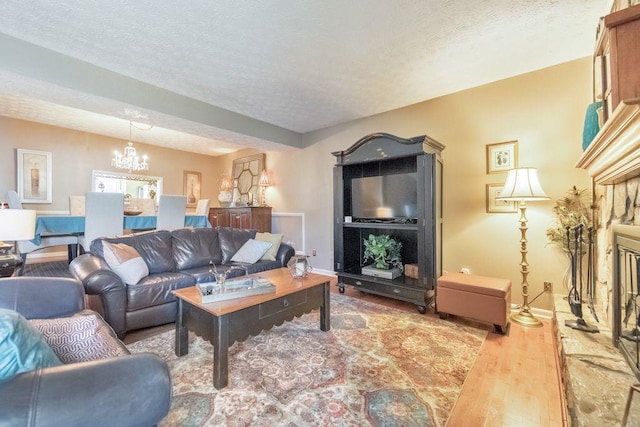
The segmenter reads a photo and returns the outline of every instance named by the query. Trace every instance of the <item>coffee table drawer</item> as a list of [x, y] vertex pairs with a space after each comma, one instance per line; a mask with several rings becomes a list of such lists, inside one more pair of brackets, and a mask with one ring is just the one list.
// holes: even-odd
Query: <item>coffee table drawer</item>
[[262, 318], [270, 316], [274, 314], [294, 308], [299, 305], [307, 303], [307, 291], [303, 291], [295, 293], [273, 300], [263, 303], [259, 305], [259, 317]]

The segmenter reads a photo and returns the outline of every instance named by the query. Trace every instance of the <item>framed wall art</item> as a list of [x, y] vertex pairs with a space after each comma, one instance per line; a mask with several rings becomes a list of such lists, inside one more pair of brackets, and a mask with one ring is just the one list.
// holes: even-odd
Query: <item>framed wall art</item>
[[52, 203], [52, 153], [48, 152], [22, 149], [17, 149], [17, 191], [22, 203]]
[[502, 184], [486, 184], [486, 213], [517, 213], [517, 202], [509, 201], [502, 201], [496, 200], [499, 196], [503, 189], [504, 185]]
[[201, 197], [201, 173], [193, 171], [184, 171], [183, 176], [183, 193], [187, 198], [187, 207], [196, 207], [198, 202]]
[[517, 141], [506, 142], [493, 144], [489, 144], [486, 146], [487, 168], [487, 174], [493, 174], [505, 172], [518, 167]]

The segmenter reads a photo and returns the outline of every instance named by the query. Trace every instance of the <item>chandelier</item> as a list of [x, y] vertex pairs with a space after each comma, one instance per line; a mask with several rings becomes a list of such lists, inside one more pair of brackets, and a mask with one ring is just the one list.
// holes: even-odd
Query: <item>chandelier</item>
[[124, 154], [116, 150], [115, 155], [112, 159], [111, 165], [118, 169], [126, 169], [130, 173], [133, 171], [139, 171], [148, 170], [149, 168], [146, 155], [142, 157], [142, 161], [137, 155], [136, 150], [133, 146], [133, 142], [131, 142], [132, 128], [132, 123], [130, 120], [129, 127], [129, 140], [128, 144], [124, 149]]

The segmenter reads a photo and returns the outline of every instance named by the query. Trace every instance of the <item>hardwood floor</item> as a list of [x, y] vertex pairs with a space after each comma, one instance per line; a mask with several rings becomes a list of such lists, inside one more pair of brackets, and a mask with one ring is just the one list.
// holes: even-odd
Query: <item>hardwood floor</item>
[[[551, 427], [567, 425], [565, 405], [560, 381], [555, 341], [551, 321], [543, 319], [542, 328], [526, 328], [512, 323], [506, 336], [489, 333], [467, 378], [460, 396], [448, 421], [447, 426], [452, 427], [508, 427]], [[417, 312], [415, 305], [369, 294], [362, 293], [348, 286], [344, 294], [408, 312]], [[489, 330], [489, 326], [454, 317], [450, 321], [465, 323]], [[425, 316], [437, 316], [431, 307]]]

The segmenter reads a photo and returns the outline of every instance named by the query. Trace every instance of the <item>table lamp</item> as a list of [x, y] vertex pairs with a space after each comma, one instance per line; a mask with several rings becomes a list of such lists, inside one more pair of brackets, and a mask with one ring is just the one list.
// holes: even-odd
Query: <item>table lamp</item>
[[[30, 240], [34, 238], [35, 234], [36, 210], [10, 209], [0, 209], [0, 277], [4, 277], [11, 276], [20, 260], [17, 249], [17, 241], [22, 240]], [[15, 246], [15, 252], [12, 254], [10, 250], [13, 245], [8, 245], [3, 241], [13, 241]]]
[[548, 200], [549, 198], [544, 192], [539, 182], [536, 168], [517, 168], [509, 171], [507, 177], [503, 190], [496, 199], [500, 201], [518, 201], [520, 212], [520, 225], [521, 237], [520, 241], [522, 258], [520, 263], [522, 279], [522, 285], [521, 283], [523, 302], [520, 311], [516, 314], [512, 315], [511, 320], [520, 325], [528, 327], [537, 327], [542, 326], [541, 320], [536, 319], [531, 312], [528, 301], [528, 288], [527, 277], [529, 273], [529, 265], [526, 260], [527, 246], [526, 231], [527, 233], [526, 201], [533, 201]]
[[267, 171], [263, 169], [260, 176], [259, 180], [260, 194], [260, 206], [267, 206], [266, 201], [266, 191], [267, 187], [271, 186], [271, 185]]

